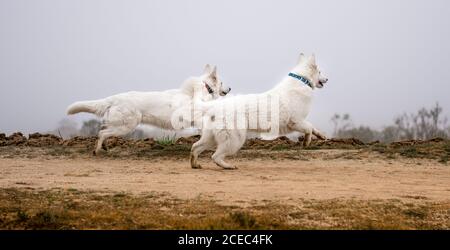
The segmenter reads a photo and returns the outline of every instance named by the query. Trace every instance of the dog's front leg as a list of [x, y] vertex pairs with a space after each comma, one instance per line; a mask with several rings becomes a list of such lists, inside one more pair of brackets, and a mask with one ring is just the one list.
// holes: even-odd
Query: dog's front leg
[[303, 143], [303, 147], [308, 147], [310, 144], [312, 139], [312, 135], [314, 135], [318, 138], [324, 140], [326, 139], [325, 135], [322, 134], [319, 130], [315, 129], [311, 123], [307, 121], [301, 121], [297, 122], [294, 122], [290, 124], [290, 128], [295, 131], [302, 132], [305, 136]]
[[313, 129], [312, 134], [316, 136], [318, 138], [322, 140], [326, 140], [327, 139], [325, 135], [318, 130], [314, 128]]
[[310, 144], [312, 140], [312, 134], [310, 133], [308, 133], [304, 135], [304, 139], [303, 144], [304, 147], [308, 147]]
[[310, 123], [306, 121], [296, 121], [290, 123], [289, 126], [293, 131], [297, 131], [303, 133], [305, 136], [303, 143], [303, 146], [306, 147], [310, 145], [313, 131], [314, 129], [311, 123]]

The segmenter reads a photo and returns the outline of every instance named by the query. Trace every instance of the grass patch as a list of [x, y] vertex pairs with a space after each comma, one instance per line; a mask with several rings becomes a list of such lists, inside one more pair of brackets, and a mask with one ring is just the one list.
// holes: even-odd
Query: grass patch
[[408, 146], [410, 147], [407, 147], [399, 149], [399, 154], [408, 158], [418, 158], [420, 157], [420, 153], [417, 149], [417, 148], [413, 146]]
[[87, 192], [68, 192], [61, 189], [49, 191], [32, 191], [17, 189], [0, 189], [0, 229], [450, 229], [450, 203], [433, 203], [417, 199], [414, 203], [407, 203], [397, 200], [341, 200], [337, 199], [329, 200], [299, 200], [296, 205], [283, 205], [273, 202], [244, 208], [219, 205], [212, 201], [199, 199], [181, 200], [165, 195], [154, 193], [150, 195], [134, 196], [126, 193], [106, 194], [95, 194]]
[[230, 217], [232, 221], [238, 224], [239, 228], [244, 228], [248, 229], [253, 228], [256, 224], [256, 219], [254, 216], [247, 212], [242, 211], [238, 211], [230, 214]]
[[442, 164], [447, 164], [447, 163], [450, 159], [450, 142], [447, 142], [444, 147], [444, 150], [445, 154], [440, 157], [439, 162], [444, 163]]
[[163, 137], [158, 139], [155, 141], [158, 145], [165, 146], [173, 145], [175, 143], [176, 139], [175, 140], [176, 135], [175, 135], [171, 137], [167, 135], [168, 136], [163, 136]]
[[185, 145], [181, 144], [183, 145], [173, 145], [169, 147], [164, 148], [165, 151], [178, 152], [190, 152], [191, 148], [191, 145]]
[[54, 210], [45, 210], [37, 213], [28, 219], [23, 222], [27, 223], [30, 227], [31, 228], [46, 229], [64, 229], [64, 218], [67, 215], [63, 215], [59, 212], [55, 212]]
[[445, 155], [441, 157], [438, 162], [442, 163], [443, 164], [447, 164], [450, 159], [449, 155]]
[[20, 209], [17, 213], [17, 220], [20, 222], [26, 221], [30, 219], [29, 215], [25, 212], [21, 210]]
[[292, 147], [290, 145], [280, 144], [278, 145], [276, 145], [271, 148], [271, 150], [275, 151], [290, 150]]
[[51, 147], [47, 150], [47, 154], [53, 156], [68, 156], [72, 153], [70, 149], [66, 149], [66, 147], [54, 146], [55, 147]]
[[433, 142], [419, 142], [411, 145], [405, 144], [406, 145], [390, 144], [376, 144], [368, 147], [366, 150], [377, 152], [385, 156], [389, 159], [396, 159], [396, 156], [400, 156], [408, 158], [431, 159], [437, 160], [442, 163], [447, 163], [450, 157], [450, 140], [443, 140], [445, 141]]
[[371, 150], [377, 152], [381, 154], [387, 153], [388, 151], [388, 149], [386, 145], [384, 144], [377, 144], [373, 146], [372, 145]]
[[314, 145], [311, 145], [307, 147], [302, 148], [305, 150], [315, 150], [324, 149], [322, 147]]

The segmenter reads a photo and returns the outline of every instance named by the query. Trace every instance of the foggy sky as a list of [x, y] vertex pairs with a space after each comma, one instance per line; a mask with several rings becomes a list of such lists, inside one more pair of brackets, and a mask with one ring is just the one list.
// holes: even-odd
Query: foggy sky
[[330, 117], [335, 113], [349, 112], [356, 124], [366, 124], [378, 128], [391, 122], [394, 116], [403, 112], [413, 112], [423, 106], [431, 107], [437, 100], [442, 105], [447, 116], [450, 112], [450, 2], [443, 0], [421, 1], [401, 0], [346, 1], [298, 1], [224, 0], [220, 1], [150, 0], [146, 1], [46, 0], [0, 0], [0, 131], [10, 133], [16, 131], [32, 132], [53, 130], [65, 115], [66, 106], [75, 101], [101, 98], [118, 93], [133, 90], [146, 91], [176, 88], [188, 77], [201, 74], [205, 63], [218, 64], [218, 71], [225, 83], [231, 86], [233, 94], [259, 93], [271, 88], [285, 76], [294, 65], [300, 52], [315, 53], [320, 67], [330, 80], [324, 89], [316, 91], [309, 119], [317, 128], [331, 132]]

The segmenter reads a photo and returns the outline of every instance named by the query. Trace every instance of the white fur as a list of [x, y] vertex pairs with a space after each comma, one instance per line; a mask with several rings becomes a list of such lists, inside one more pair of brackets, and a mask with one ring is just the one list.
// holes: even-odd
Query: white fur
[[[198, 156], [203, 151], [217, 147], [215, 152], [212, 157], [213, 161], [219, 166], [225, 169], [234, 169], [235, 167], [225, 162], [224, 157], [235, 154], [243, 145], [247, 137], [247, 132], [251, 131], [261, 133], [265, 133], [275, 128], [276, 137], [277, 136], [297, 131], [305, 134], [304, 146], [308, 146], [311, 140], [312, 133], [319, 138], [324, 139], [326, 137], [305, 120], [310, 110], [313, 88], [320, 88], [329, 80], [322, 76], [316, 64], [314, 55], [307, 58], [301, 53], [298, 63], [291, 72], [307, 78], [313, 84], [312, 88], [297, 79], [287, 76], [278, 84], [272, 89], [262, 94], [237, 96], [201, 104], [201, 108], [208, 111], [204, 118], [205, 122], [200, 140], [193, 145], [191, 151], [191, 168], [201, 168], [197, 162]], [[261, 107], [254, 103], [257, 100], [266, 100], [269, 98], [277, 101], [275, 105], [272, 104], [268, 106], [269, 116], [266, 112], [261, 112]], [[235, 123], [240, 123], [236, 119], [240, 113], [245, 123], [241, 122], [241, 126], [227, 126], [226, 121], [232, 121]], [[259, 121], [272, 120], [268, 127], [263, 127]], [[258, 118], [258, 122], [254, 121]]]
[[[224, 86], [217, 75], [216, 67], [212, 68], [207, 64], [203, 75], [199, 77], [192, 77], [185, 81], [180, 89], [166, 90], [168, 91], [140, 92], [135, 91], [119, 94], [98, 100], [76, 102], [68, 107], [67, 114], [75, 114], [81, 112], [85, 112], [92, 113], [102, 118], [102, 127], [99, 133], [99, 137], [94, 154], [98, 153], [101, 149], [106, 138], [113, 136], [123, 136], [131, 132], [140, 124], [147, 124], [159, 127], [165, 129], [173, 129], [171, 120], [174, 111], [185, 107], [189, 107], [194, 101], [199, 102], [210, 101], [228, 93], [231, 89]], [[209, 85], [214, 92], [211, 95], [206, 88], [205, 83]], [[190, 127], [189, 123], [184, 127]]]

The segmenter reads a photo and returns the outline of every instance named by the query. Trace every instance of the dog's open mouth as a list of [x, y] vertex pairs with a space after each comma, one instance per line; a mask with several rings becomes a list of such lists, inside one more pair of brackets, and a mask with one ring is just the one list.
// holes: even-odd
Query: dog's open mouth
[[321, 89], [324, 85], [324, 83], [320, 81], [319, 80], [318, 84]]
[[220, 96], [224, 96], [228, 94], [226, 93], [228, 92], [222, 91], [220, 92]]

